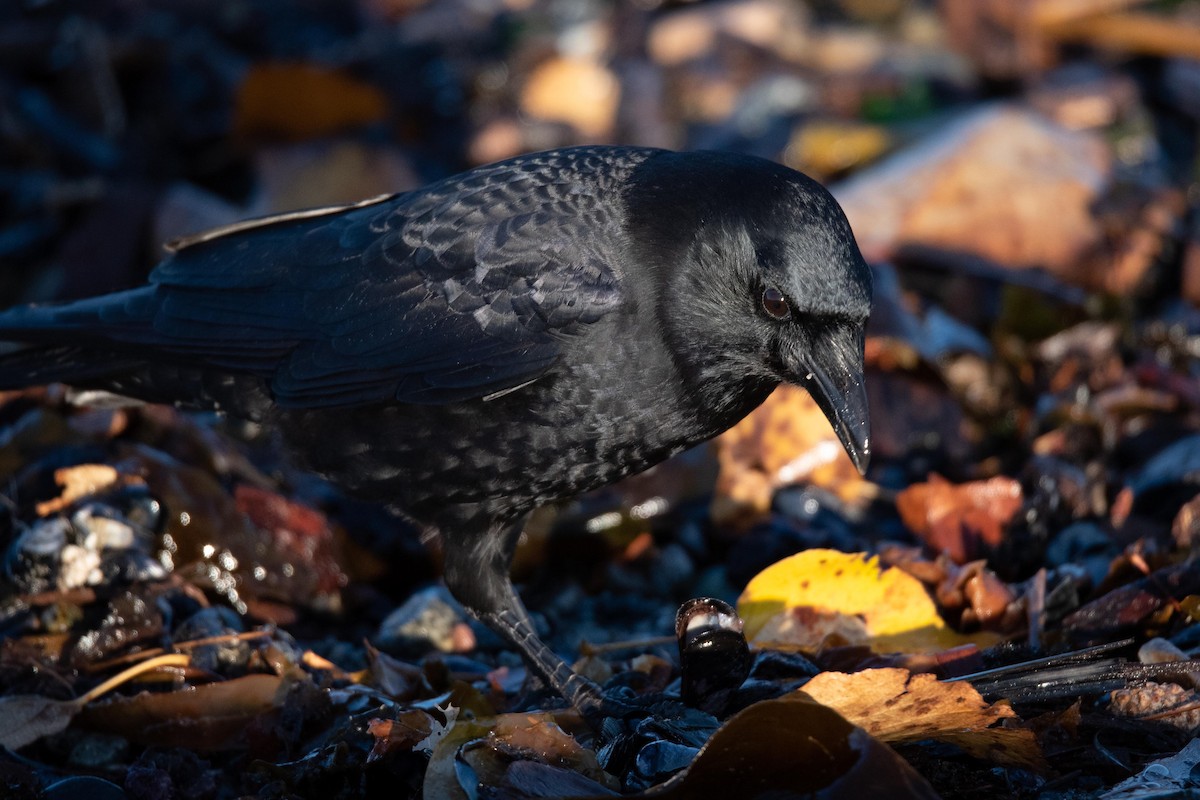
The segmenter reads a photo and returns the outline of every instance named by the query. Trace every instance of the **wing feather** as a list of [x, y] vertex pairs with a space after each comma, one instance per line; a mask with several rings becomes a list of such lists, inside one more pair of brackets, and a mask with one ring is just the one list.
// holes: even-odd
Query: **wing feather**
[[[224, 370], [256, 373], [266, 380], [278, 404], [297, 408], [389, 401], [441, 403], [501, 394], [536, 379], [556, 362], [565, 336], [580, 334], [623, 302], [619, 268], [620, 211], [610, 198], [623, 176], [655, 150], [571, 148], [482, 168], [417, 191], [380, 202], [240, 226], [218, 235], [196, 237], [155, 268], [152, 309], [139, 297], [138, 319], [111, 319], [108, 337], [195, 358]], [[150, 325], [135, 324], [150, 313]]]

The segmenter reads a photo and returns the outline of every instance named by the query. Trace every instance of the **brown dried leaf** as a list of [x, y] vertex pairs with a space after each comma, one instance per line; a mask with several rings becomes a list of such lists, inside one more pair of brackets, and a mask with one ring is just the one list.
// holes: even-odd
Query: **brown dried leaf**
[[163, 746], [178, 746], [201, 750], [215, 750], [238, 746], [248, 724], [260, 717], [280, 707], [289, 689], [299, 678], [260, 674], [253, 674], [225, 682], [187, 688], [169, 693], [144, 693], [90, 705], [79, 714], [80, 723], [92, 728], [117, 733], [138, 742]]
[[429, 737], [435, 726], [435, 720], [428, 712], [418, 709], [409, 709], [399, 713], [397, 719], [373, 719], [368, 722], [368, 733], [376, 740], [368, 757], [368, 763], [384, 758], [394, 753], [409, 752], [417, 745]]
[[943, 609], [961, 611], [963, 625], [979, 625], [989, 630], [1009, 631], [1024, 624], [1024, 610], [1013, 590], [993, 572], [986, 567], [986, 562], [981, 560], [969, 563], [960, 567], [948, 564], [947, 575], [937, 588], [936, 597]]
[[947, 553], [956, 563], [963, 563], [984, 555], [983, 549], [995, 547], [1002, 541], [1005, 526], [1010, 522], [1022, 505], [1022, 491], [1019, 483], [1010, 477], [998, 476], [987, 480], [954, 485], [934, 473], [927, 483], [913, 485], [899, 493], [895, 502], [905, 525], [935, 551]]
[[801, 690], [820, 703], [835, 709], [848, 720], [885, 742], [899, 742], [934, 739], [956, 745], [971, 755], [998, 763], [1043, 771], [1046, 767], [1040, 748], [1032, 732], [1026, 729], [1005, 727], [996, 724], [1017, 716], [1006, 703], [988, 704], [970, 684], [963, 682], [942, 682], [930, 674], [912, 674], [902, 668], [866, 669], [852, 674], [824, 672], [811, 679]]
[[1146, 577], [1108, 592], [1068, 615], [1063, 622], [1064, 631], [1076, 641], [1109, 641], [1123, 634], [1137, 631], [1158, 612], [1190, 595], [1200, 594], [1200, 560], [1191, 560], [1184, 563], [1159, 569]]

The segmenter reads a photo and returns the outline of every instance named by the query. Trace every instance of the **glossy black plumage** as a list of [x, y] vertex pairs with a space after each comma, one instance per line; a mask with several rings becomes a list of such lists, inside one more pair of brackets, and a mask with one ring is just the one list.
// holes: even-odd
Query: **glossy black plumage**
[[276, 424], [302, 462], [358, 494], [386, 502], [443, 536], [447, 583], [467, 607], [519, 646], [538, 670], [570, 698], [585, 705], [596, 693], [536, 640], [506, 573], [523, 516], [541, 503], [578, 494], [647, 467], [728, 428], [761, 402], [781, 379], [803, 384], [813, 392], [857, 463], [864, 465], [869, 445], [861, 369], [863, 327], [870, 306], [870, 277], [837, 204], [816, 183], [782, 166], [742, 155], [587, 146], [537, 154], [473, 170], [418, 191], [359, 204], [242, 223], [183, 242], [156, 268], [147, 287], [62, 306], [18, 308], [0, 315], [0, 338], [27, 342], [27, 348], [0, 359], [0, 386], [56, 380], [154, 401], [182, 401]]

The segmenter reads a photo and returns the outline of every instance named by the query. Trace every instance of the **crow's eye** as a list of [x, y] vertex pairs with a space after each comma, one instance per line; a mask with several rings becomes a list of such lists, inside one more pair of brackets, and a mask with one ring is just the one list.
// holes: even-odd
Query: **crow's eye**
[[786, 299], [779, 290], [773, 287], [768, 287], [763, 291], [762, 298], [762, 304], [764, 309], [768, 315], [775, 319], [780, 320], [786, 319], [790, 314], [790, 308]]

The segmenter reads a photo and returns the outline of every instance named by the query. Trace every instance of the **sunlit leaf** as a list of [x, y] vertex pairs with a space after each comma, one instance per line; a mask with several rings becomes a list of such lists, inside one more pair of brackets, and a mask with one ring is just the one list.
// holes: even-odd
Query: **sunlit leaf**
[[825, 672], [817, 675], [804, 685], [803, 691], [818, 702], [835, 709], [848, 720], [886, 743], [934, 739], [954, 744], [973, 756], [1003, 764], [1043, 770], [1046, 766], [1033, 732], [1024, 728], [1004, 727], [1003, 720], [1017, 720], [1015, 712], [1005, 703], [988, 704], [970, 684], [962, 681], [944, 682], [929, 674], [912, 674], [900, 668], [866, 669], [852, 674]]
[[[865, 644], [878, 652], [921, 652], [948, 648], [979, 639], [957, 634], [946, 626], [929, 594], [918, 580], [896, 568], [881, 569], [876, 557], [815, 548], [792, 556], [765, 569], [748, 584], [738, 601], [738, 611], [745, 623], [745, 632], [753, 644], [794, 649], [816, 649], [824, 643]], [[983, 641], [995, 641], [989, 635]]]

